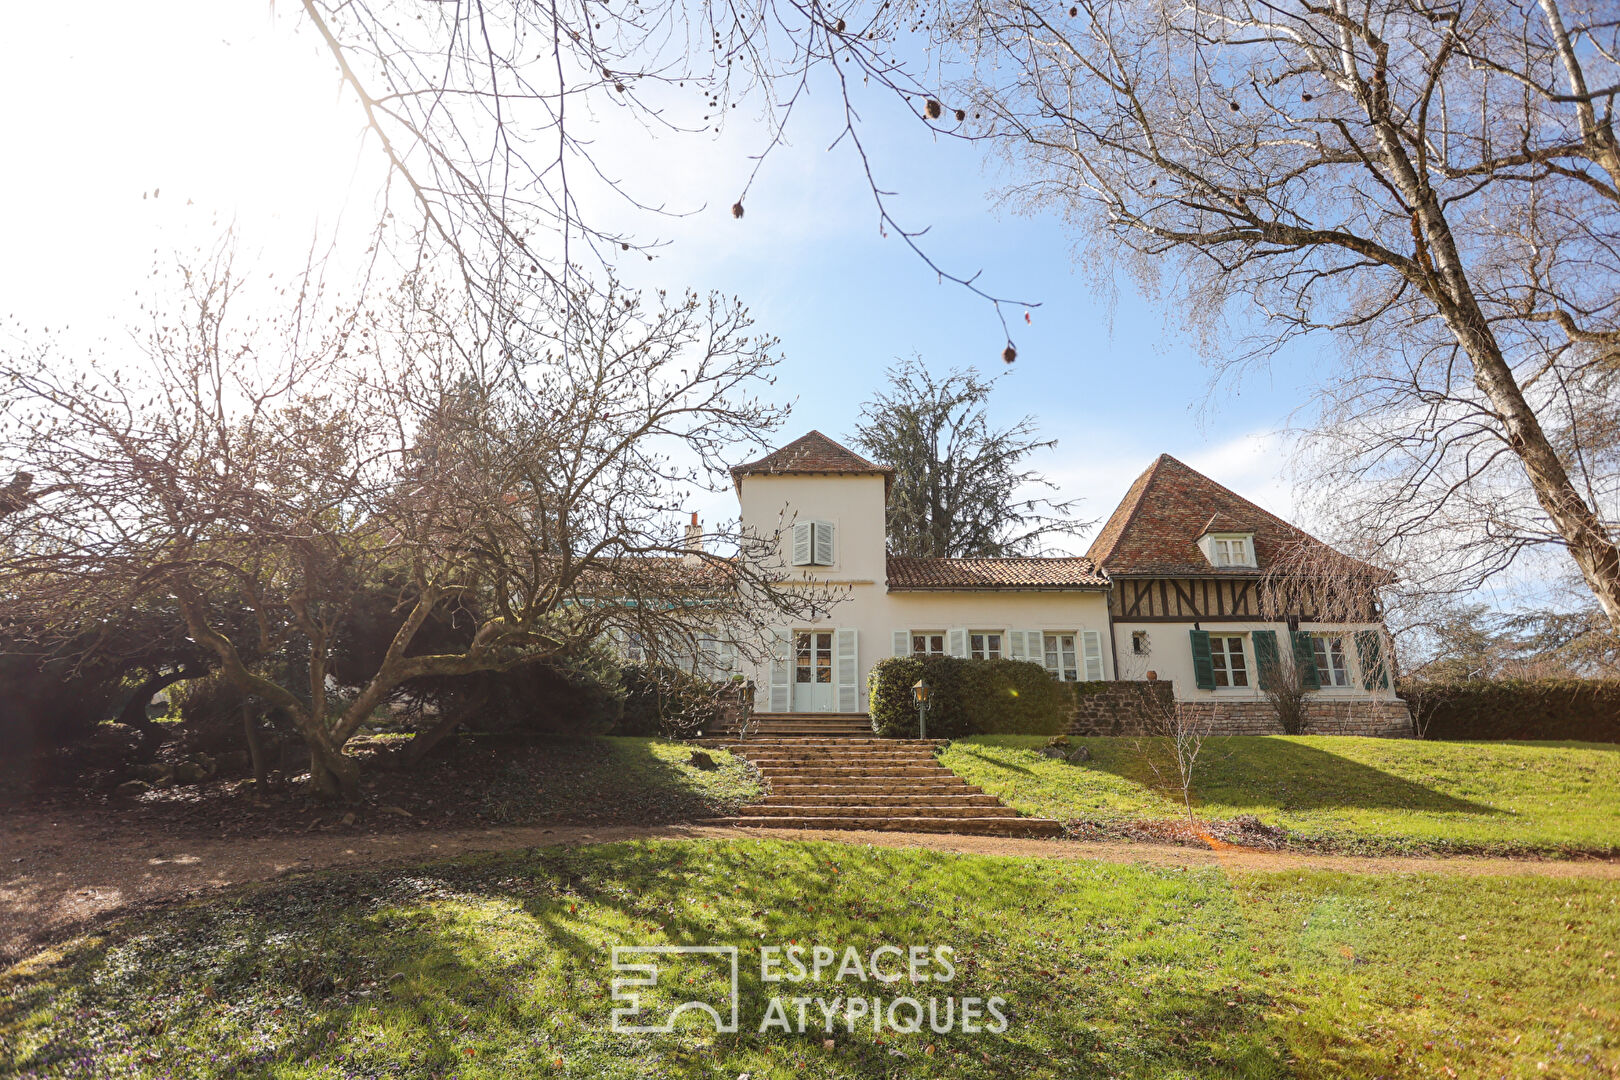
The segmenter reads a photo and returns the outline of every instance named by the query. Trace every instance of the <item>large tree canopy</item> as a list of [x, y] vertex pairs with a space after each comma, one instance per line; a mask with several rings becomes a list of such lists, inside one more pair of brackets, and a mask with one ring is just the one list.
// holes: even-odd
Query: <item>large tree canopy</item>
[[955, 370], [937, 379], [917, 357], [890, 368], [888, 386], [863, 407], [853, 441], [864, 453], [896, 469], [887, 509], [888, 548], [891, 554], [940, 557], [1037, 555], [1045, 553], [1052, 538], [1075, 532], [1083, 525], [1070, 519], [1078, 500], [1053, 501], [1035, 493], [1055, 487], [1027, 463], [1031, 454], [1054, 447], [1056, 441], [1037, 438], [1034, 418], [1026, 416], [1005, 429], [991, 425], [986, 407], [995, 383], [971, 370]]
[[[1029, 204], [1058, 206], [1081, 225], [1090, 251], [1106, 264], [1121, 257], [1151, 285], [1166, 287], [1217, 355], [1232, 363], [1268, 358], [1286, 339], [1325, 330], [1340, 356], [1325, 384], [1319, 479], [1346, 530], [1376, 539], [1384, 562], [1440, 569], [1453, 585], [1479, 582], [1534, 547], [1567, 550], [1612, 625], [1620, 629], [1620, 484], [1612, 405], [1620, 350], [1620, 153], [1611, 116], [1620, 86], [1620, 23], [1607, 0], [1381, 0], [1271, 3], [1267, 0], [1073, 0], [1060, 6], [1026, 0], [958, 0], [935, 23], [938, 45], [973, 66], [961, 86], [995, 122], [990, 133], [1024, 173], [1016, 189]], [[1264, 317], [1259, 336], [1228, 348], [1224, 318], [1237, 304]]]
[[[358, 767], [342, 748], [405, 682], [426, 677], [467, 675], [570, 654], [616, 630], [691, 653], [699, 638], [728, 629], [746, 652], [762, 627], [823, 610], [823, 593], [780, 588], [775, 544], [734, 531], [712, 533], [704, 550], [692, 549], [677, 529], [679, 502], [693, 484], [725, 482], [721, 454], [764, 441], [784, 413], [757, 395], [770, 377], [773, 341], [752, 337], [745, 309], [722, 299], [580, 292], [567, 310], [528, 309], [492, 323], [448, 293], [411, 281], [380, 311], [326, 303], [313, 279], [287, 291], [288, 309], [256, 321], [239, 316], [243, 285], [224, 261], [183, 275], [184, 303], [154, 321], [144, 357], [81, 363], [46, 343], [0, 360], [8, 400], [0, 422], [0, 466], [23, 461], [44, 481], [41, 494], [0, 521], [0, 621], [74, 648], [88, 626], [139, 607], [175, 610], [187, 636], [235, 686], [289, 715], [311, 751], [313, 780], [325, 794], [355, 794]], [[381, 653], [342, 683], [330, 677], [360, 604], [375, 618], [377, 588], [390, 591], [391, 635]], [[547, 291], [514, 302], [544, 304]]]

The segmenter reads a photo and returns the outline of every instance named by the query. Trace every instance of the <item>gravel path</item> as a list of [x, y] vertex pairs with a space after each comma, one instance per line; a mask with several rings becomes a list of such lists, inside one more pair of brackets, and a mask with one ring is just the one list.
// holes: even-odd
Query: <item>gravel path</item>
[[115, 819], [79, 819], [60, 813], [11, 812], [0, 821], [0, 964], [14, 961], [114, 913], [289, 873], [336, 866], [421, 861], [476, 852], [654, 837], [730, 840], [750, 838], [817, 839], [885, 847], [918, 847], [969, 854], [1093, 859], [1164, 866], [1214, 866], [1255, 872], [1319, 869], [1361, 873], [1439, 873], [1488, 876], [1527, 875], [1620, 880], [1620, 861], [1545, 861], [1490, 858], [1430, 858], [1329, 856], [1230, 848], [1215, 851], [1165, 845], [878, 832], [741, 829], [715, 826], [597, 827], [570, 825], [337, 834], [292, 834], [250, 839], [158, 834], [118, 823]]

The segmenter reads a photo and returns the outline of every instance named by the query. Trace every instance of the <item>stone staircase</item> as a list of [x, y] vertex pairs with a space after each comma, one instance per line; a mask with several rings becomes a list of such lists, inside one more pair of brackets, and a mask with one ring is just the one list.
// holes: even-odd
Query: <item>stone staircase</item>
[[742, 808], [732, 824], [746, 827], [931, 832], [1005, 836], [1056, 836], [1063, 831], [1058, 821], [1021, 816], [939, 764], [934, 754], [938, 741], [887, 739], [871, 736], [868, 722], [865, 736], [810, 729], [802, 733], [757, 733], [743, 740], [725, 736], [704, 740], [747, 758], [761, 771], [768, 793], [761, 802]]

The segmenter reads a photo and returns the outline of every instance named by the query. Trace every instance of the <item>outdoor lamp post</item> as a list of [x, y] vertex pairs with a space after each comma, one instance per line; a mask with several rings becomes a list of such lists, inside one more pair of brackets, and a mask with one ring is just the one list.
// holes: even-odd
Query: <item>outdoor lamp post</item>
[[919, 735], [920, 739], [926, 739], [926, 719], [929, 703], [931, 688], [925, 679], [919, 679], [912, 687], [915, 702], [918, 710], [919, 720]]

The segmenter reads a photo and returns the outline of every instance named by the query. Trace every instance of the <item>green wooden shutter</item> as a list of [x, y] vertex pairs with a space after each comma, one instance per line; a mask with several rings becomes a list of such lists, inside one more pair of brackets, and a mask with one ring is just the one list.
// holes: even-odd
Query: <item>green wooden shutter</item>
[[1215, 683], [1210, 644], [1210, 636], [1208, 632], [1195, 630], [1189, 631], [1196, 687], [1202, 689], [1215, 690]]
[[1365, 630], [1356, 632], [1355, 639], [1364, 688], [1368, 690], [1389, 688], [1388, 672], [1383, 660], [1380, 635], [1377, 631]]
[[1320, 689], [1319, 675], [1315, 661], [1313, 637], [1309, 632], [1293, 631], [1290, 635], [1294, 664], [1301, 674], [1303, 685], [1309, 689]]
[[1251, 633], [1260, 687], [1266, 687], [1268, 679], [1274, 676], [1280, 665], [1277, 637], [1275, 631], [1259, 630]]

